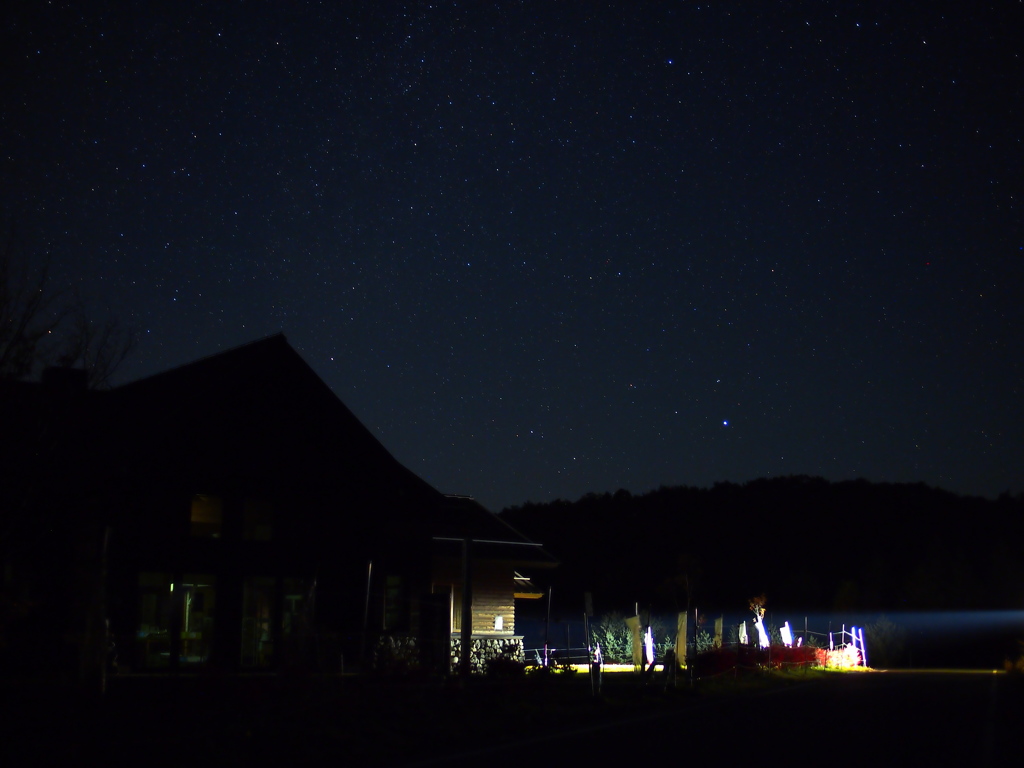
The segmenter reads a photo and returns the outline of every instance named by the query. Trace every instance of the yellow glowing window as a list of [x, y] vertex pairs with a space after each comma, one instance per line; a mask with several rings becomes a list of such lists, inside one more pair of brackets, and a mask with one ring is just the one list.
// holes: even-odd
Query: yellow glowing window
[[191, 507], [191, 523], [190, 532], [193, 537], [212, 538], [219, 538], [221, 535], [223, 519], [223, 502], [220, 497], [201, 494], [197, 494], [192, 498]]

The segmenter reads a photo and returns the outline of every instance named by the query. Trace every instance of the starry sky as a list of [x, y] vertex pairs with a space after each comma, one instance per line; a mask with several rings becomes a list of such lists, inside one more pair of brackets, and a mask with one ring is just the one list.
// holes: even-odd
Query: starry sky
[[54, 2], [22, 2], [4, 11], [0, 178], [4, 213], [33, 259], [50, 259], [53, 286], [80, 292], [97, 318], [114, 317], [136, 329], [139, 344], [116, 378], [128, 382], [280, 331], [397, 458], [441, 491], [473, 495], [491, 509], [624, 488], [633, 491], [793, 474], [917, 483], [985, 496], [1024, 491], [1024, 338], [1022, 3], [1004, 2], [420, 2]]

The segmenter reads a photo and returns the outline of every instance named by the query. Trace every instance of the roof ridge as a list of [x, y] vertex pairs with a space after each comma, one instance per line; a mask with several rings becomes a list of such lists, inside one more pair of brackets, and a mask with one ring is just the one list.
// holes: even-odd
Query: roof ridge
[[117, 386], [112, 389], [118, 390], [165, 376], [219, 358], [237, 353], [247, 349], [277, 341], [282, 341], [288, 348], [293, 349], [282, 331], [232, 347], [205, 355], [190, 361], [143, 377]]

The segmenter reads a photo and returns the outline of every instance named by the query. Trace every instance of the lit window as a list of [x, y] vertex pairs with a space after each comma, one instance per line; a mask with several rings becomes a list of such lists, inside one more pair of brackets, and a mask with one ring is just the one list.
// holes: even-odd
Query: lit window
[[179, 663], [184, 666], [202, 664], [208, 661], [214, 634], [215, 599], [216, 593], [214, 576], [210, 574], [191, 574], [185, 573], [183, 577], [178, 598], [180, 602], [181, 620]]
[[174, 586], [170, 574], [145, 572], [139, 575], [139, 600], [138, 625], [136, 635], [141, 666], [145, 668], [165, 668], [169, 665], [170, 653], [170, 635], [173, 591]]
[[221, 497], [202, 494], [197, 494], [192, 498], [191, 507], [191, 525], [190, 532], [193, 537], [210, 538], [219, 538], [221, 534], [223, 518], [223, 503]]

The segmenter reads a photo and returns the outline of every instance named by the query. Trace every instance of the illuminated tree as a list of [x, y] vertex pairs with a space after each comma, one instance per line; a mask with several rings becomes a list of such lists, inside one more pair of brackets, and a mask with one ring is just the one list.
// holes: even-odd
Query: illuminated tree
[[764, 626], [763, 619], [765, 612], [765, 607], [767, 600], [765, 594], [760, 594], [762, 595], [749, 599], [749, 608], [755, 615], [754, 624], [758, 632], [759, 644], [761, 648], [767, 648], [770, 644], [769, 636]]

